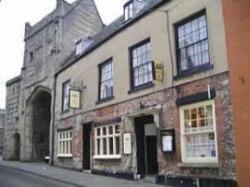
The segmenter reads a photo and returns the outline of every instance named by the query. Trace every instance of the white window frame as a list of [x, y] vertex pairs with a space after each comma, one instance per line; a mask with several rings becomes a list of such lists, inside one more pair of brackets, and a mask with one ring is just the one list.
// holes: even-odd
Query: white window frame
[[[217, 131], [216, 126], [217, 128], [216, 121], [215, 104], [214, 100], [210, 100], [210, 101], [201, 102], [184, 106], [179, 108], [180, 123], [181, 137], [181, 148], [182, 162], [185, 163], [218, 163], [218, 152], [217, 135]], [[216, 156], [214, 157], [199, 157], [187, 158], [186, 153], [187, 153], [186, 148], [185, 128], [184, 121], [184, 111], [191, 108], [203, 106], [206, 105], [212, 105], [213, 124], [213, 128], [214, 130], [210, 132], [214, 132], [215, 142], [215, 146]]]
[[68, 130], [58, 131], [58, 155], [56, 156], [61, 157], [73, 157], [72, 151], [73, 145], [72, 140], [73, 142], [73, 130], [71, 129], [72, 130]]
[[[94, 128], [95, 136], [95, 154], [93, 158], [96, 159], [120, 159], [121, 157], [121, 134], [120, 125], [118, 124], [111, 124], [113, 125], [100, 126]], [[112, 138], [113, 138], [113, 154], [110, 154], [110, 148], [109, 139]], [[103, 139], [106, 139], [106, 143], [107, 153], [105, 154], [103, 154]], [[116, 154], [117, 150], [116, 149], [116, 140], [117, 136], [119, 139], [119, 154]], [[98, 154], [97, 140], [100, 140], [100, 154]], [[119, 128], [119, 133], [116, 133], [115, 131], [115, 127], [118, 126]], [[111, 134], [109, 134], [109, 127], [110, 127], [112, 126], [112, 129], [113, 133]], [[103, 135], [103, 128], [106, 128], [106, 135]], [[100, 130], [100, 134], [98, 137], [97, 132], [99, 128]]]
[[134, 5], [133, 1], [129, 2], [124, 8], [124, 13], [125, 21], [129, 20], [130, 19], [134, 16]]

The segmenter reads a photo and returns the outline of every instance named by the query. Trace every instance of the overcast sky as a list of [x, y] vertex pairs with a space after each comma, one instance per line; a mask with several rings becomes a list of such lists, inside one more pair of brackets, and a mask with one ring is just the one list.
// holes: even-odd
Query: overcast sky
[[[5, 108], [5, 97], [6, 93], [5, 85], [6, 81], [20, 74], [20, 70], [23, 63], [24, 41], [23, 43], [24, 29], [25, 22], [29, 22], [33, 25], [54, 9], [56, 5], [56, 0], [0, 0], [0, 108]], [[114, 20], [117, 17], [122, 14], [123, 8], [123, 4], [128, 0], [95, 0], [96, 3], [104, 23], [107, 24]], [[66, 0], [71, 3], [75, 0]]]

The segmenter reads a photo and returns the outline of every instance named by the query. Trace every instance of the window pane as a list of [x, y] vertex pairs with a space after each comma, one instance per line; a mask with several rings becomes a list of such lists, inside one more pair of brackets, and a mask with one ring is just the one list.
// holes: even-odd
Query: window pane
[[113, 147], [113, 137], [110, 137], [109, 140], [109, 154], [112, 155], [114, 154]]
[[107, 142], [106, 138], [101, 139], [103, 140], [103, 155], [106, 155], [107, 153]]
[[100, 155], [100, 139], [97, 139], [97, 155]]
[[120, 154], [120, 138], [119, 137], [115, 137], [116, 141], [116, 154]]

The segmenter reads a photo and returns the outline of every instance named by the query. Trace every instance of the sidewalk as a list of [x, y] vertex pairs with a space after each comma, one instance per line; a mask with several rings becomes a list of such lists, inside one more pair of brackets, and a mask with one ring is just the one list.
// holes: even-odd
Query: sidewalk
[[85, 173], [69, 170], [50, 166], [46, 164], [42, 163], [25, 163], [13, 161], [3, 161], [0, 157], [0, 167], [7, 167], [19, 170], [47, 178], [53, 179], [62, 182], [75, 185], [75, 186], [82, 187], [101, 187], [99, 186], [106, 187], [135, 187], [133, 186], [142, 187], [160, 187], [160, 185], [153, 184], [151, 183], [147, 183], [143, 181], [132, 181], [107, 177]]

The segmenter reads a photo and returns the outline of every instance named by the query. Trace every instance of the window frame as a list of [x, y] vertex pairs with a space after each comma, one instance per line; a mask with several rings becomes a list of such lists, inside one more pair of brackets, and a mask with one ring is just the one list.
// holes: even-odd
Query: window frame
[[[130, 75], [130, 91], [128, 92], [129, 94], [135, 92], [154, 86], [154, 67], [152, 53], [152, 47], [151, 40], [152, 39], [148, 38], [137, 43], [130, 47], [129, 48], [129, 57]], [[150, 47], [151, 53], [151, 61], [147, 63], [151, 63], [152, 69], [152, 81], [149, 81], [146, 83], [136, 86], [135, 85], [134, 80], [135, 82], [134, 75], [133, 58], [133, 50], [147, 44], [148, 43], [150, 43], [151, 49]]]
[[[70, 86], [70, 79], [68, 80], [64, 82], [63, 81], [62, 88], [62, 106], [61, 107], [62, 113], [66, 113], [70, 111], [70, 104], [69, 106], [70, 102], [70, 92], [69, 90], [68, 97], [68, 104], [66, 109], [64, 108], [65, 96], [65, 87], [68, 83], [69, 88]], [[70, 91], [70, 88], [69, 89]]]
[[[121, 128], [120, 124], [116, 124], [118, 123], [114, 124], [106, 125], [102, 126], [98, 126], [94, 127], [94, 144], [95, 146], [93, 159], [120, 159], [122, 154], [121, 143], [122, 139], [121, 138]], [[110, 154], [110, 146], [109, 139], [112, 138], [113, 140], [113, 144], [112, 142], [113, 148], [112, 146], [113, 154]], [[119, 153], [116, 153], [116, 144], [117, 142], [116, 138], [119, 138]], [[106, 145], [106, 154], [104, 154], [103, 149], [103, 139], [105, 139]], [[116, 126], [120, 127], [119, 128], [119, 133], [115, 133], [116, 129]], [[100, 140], [100, 149], [99, 151], [98, 150], [98, 140]], [[109, 134], [109, 128], [112, 127], [112, 134]], [[106, 130], [105, 130], [106, 132], [104, 136], [103, 131], [104, 127]], [[98, 128], [100, 131], [100, 135], [97, 135]], [[100, 153], [98, 153], [98, 152], [100, 151]]]
[[[175, 38], [176, 54], [176, 58], [177, 76], [174, 77], [174, 79], [178, 79], [180, 77], [188, 75], [192, 75], [193, 73], [200, 72], [214, 68], [211, 60], [209, 40], [209, 31], [208, 24], [207, 13], [206, 9], [204, 9], [200, 11], [195, 13], [180, 21], [175, 24], [174, 23]], [[202, 42], [207, 40], [208, 50], [208, 63], [202, 64], [197, 66], [193, 66], [192, 68], [182, 71], [181, 69], [180, 52], [181, 51], [179, 47], [179, 37], [178, 30], [180, 27], [185, 25], [202, 16], [205, 16], [206, 22], [206, 27], [207, 35], [206, 39], [203, 39], [193, 43], [188, 46], [192, 46], [196, 44], [202, 43]], [[183, 48], [187, 48], [187, 45], [186, 47]]]
[[[181, 148], [181, 155], [182, 161], [183, 163], [192, 164], [199, 164], [210, 163], [217, 164], [218, 162], [218, 143], [217, 130], [216, 117], [215, 106], [215, 102], [214, 100], [210, 100], [208, 101], [204, 101], [186, 105], [179, 107], [180, 126], [180, 130]], [[214, 132], [214, 140], [216, 155], [215, 157], [195, 157], [187, 158], [186, 153], [187, 155], [186, 146], [186, 140], [185, 136], [186, 136], [185, 132], [184, 115], [184, 111], [195, 107], [208, 106], [206, 105], [210, 105], [212, 106], [213, 124], [213, 128], [214, 130], [210, 132]], [[205, 132], [204, 131], [202, 132], [196, 132], [196, 134], [208, 133], [210, 131]]]
[[[58, 135], [57, 140], [58, 140], [57, 144], [58, 148], [58, 152], [57, 157], [66, 157], [70, 158], [73, 157], [73, 128], [69, 128], [69, 129], [58, 130], [57, 133], [57, 137]], [[66, 147], [67, 149], [67, 150], [65, 153]], [[66, 139], [66, 135], [68, 136]], [[67, 147], [66, 145], [67, 145], [69, 146]], [[67, 144], [66, 143], [67, 141]]]
[[[98, 102], [97, 100], [96, 104], [100, 104], [100, 103], [109, 101], [113, 99], [114, 97], [114, 68], [113, 59], [112, 57], [99, 64], [98, 67], [99, 76], [98, 85]], [[112, 70], [112, 79], [108, 79], [113, 81], [112, 95], [110, 96], [108, 96], [104, 98], [101, 98], [101, 87], [104, 81], [102, 83], [102, 68], [106, 65], [110, 64], [111, 62]]]
[[[125, 3], [124, 8], [124, 20], [127, 21], [133, 18], [134, 14], [134, 0], [129, 0], [129, 1]], [[131, 11], [130, 7], [131, 8], [130, 6], [132, 6], [132, 12], [129, 11]], [[127, 13], [129, 14], [126, 14], [126, 9], [128, 12]]]

